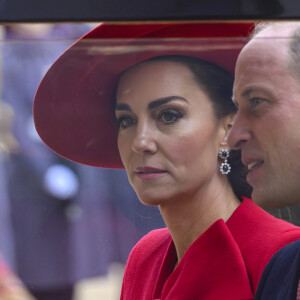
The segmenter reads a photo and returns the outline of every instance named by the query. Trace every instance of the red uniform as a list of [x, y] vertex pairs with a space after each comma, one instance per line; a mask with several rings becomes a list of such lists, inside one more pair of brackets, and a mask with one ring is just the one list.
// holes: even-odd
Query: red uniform
[[130, 254], [124, 276], [121, 296], [121, 300], [150, 300], [154, 299], [169, 300], [195, 300], [199, 299], [212, 300], [220, 299], [225, 300], [230, 299], [234, 300], [253, 299], [259, 280], [266, 265], [273, 255], [284, 246], [300, 238], [300, 228], [286, 222], [273, 217], [254, 204], [250, 199], [243, 198], [242, 204], [238, 207], [226, 223], [221, 219], [212, 224], [188, 249], [177, 267], [173, 270], [177, 259], [175, 247], [168, 229], [160, 229], [151, 232], [138, 242]]

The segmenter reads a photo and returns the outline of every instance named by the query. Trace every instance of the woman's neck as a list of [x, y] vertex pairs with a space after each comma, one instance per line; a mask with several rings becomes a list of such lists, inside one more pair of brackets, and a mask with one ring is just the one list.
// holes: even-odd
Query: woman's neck
[[197, 193], [197, 195], [186, 195], [179, 200], [168, 202], [168, 204], [159, 206], [161, 213], [174, 241], [178, 259], [178, 263], [180, 261], [187, 250], [195, 240], [215, 222], [219, 219], [222, 219], [226, 222], [238, 206], [239, 206], [240, 202], [234, 193], [226, 180], [221, 184], [225, 185], [217, 189], [206, 188]]

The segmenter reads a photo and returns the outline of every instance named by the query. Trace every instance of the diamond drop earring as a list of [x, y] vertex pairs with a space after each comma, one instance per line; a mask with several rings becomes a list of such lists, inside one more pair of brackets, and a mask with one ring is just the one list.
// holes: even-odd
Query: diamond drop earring
[[229, 156], [229, 150], [226, 148], [221, 148], [219, 152], [219, 157], [225, 161], [221, 163], [220, 167], [220, 171], [223, 175], [227, 175], [231, 171], [231, 167], [227, 160]]

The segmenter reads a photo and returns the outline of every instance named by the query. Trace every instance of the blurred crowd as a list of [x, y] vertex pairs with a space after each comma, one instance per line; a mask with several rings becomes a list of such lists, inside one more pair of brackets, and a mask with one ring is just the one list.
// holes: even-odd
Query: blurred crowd
[[89, 24], [51, 24], [36, 25], [25, 24], [1, 27], [2, 35], [0, 42], [0, 169], [0, 252], [2, 257], [0, 265], [0, 299], [36, 299], [45, 300], [49, 299], [64, 300], [73, 299], [75, 286], [80, 281], [105, 275], [115, 262], [125, 264], [132, 246], [151, 229], [165, 226], [156, 208], [145, 207], [139, 202], [126, 177], [123, 170], [109, 170], [85, 166], [73, 163], [55, 155], [42, 143], [35, 130], [32, 115], [32, 107], [34, 95], [41, 78], [55, 59], [77, 39], [93, 27]]

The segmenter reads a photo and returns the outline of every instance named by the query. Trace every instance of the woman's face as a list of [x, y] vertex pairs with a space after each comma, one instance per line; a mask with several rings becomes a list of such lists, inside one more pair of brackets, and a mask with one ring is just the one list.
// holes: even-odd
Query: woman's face
[[179, 201], [196, 196], [205, 188], [216, 188], [214, 184], [215, 180], [219, 175], [217, 161], [218, 152], [226, 133], [223, 122], [216, 119], [210, 99], [205, 93], [194, 81], [191, 71], [185, 65], [175, 62], [162, 61], [158, 62], [147, 62], [136, 66], [121, 76], [117, 91], [117, 100], [115, 113], [119, 124], [118, 143], [121, 158], [126, 170], [130, 182], [142, 203], [150, 205], [161, 205], [170, 201]]

